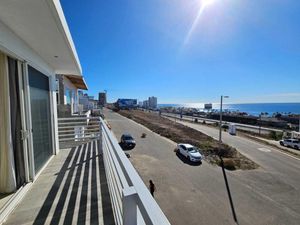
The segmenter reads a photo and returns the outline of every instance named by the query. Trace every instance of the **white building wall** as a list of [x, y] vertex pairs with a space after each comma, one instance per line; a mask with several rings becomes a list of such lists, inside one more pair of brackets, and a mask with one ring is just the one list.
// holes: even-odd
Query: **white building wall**
[[82, 105], [84, 111], [90, 110], [89, 109], [89, 101], [88, 97], [83, 95], [84, 96], [79, 96], [79, 104]]
[[55, 75], [55, 71], [37, 54], [20, 38], [16, 35], [4, 24], [0, 21], [0, 50], [9, 55], [22, 61], [26, 61], [29, 64], [34, 67], [41, 72], [48, 76]]
[[51, 106], [51, 115], [53, 127], [54, 147], [53, 151], [56, 153], [59, 151], [58, 136], [57, 114], [56, 105], [57, 105], [56, 100], [56, 86], [55, 71], [34, 51], [19, 37], [13, 32], [4, 24], [0, 20], [0, 50], [4, 53], [23, 62], [25, 62], [41, 72], [45, 75], [49, 77], [50, 82]]

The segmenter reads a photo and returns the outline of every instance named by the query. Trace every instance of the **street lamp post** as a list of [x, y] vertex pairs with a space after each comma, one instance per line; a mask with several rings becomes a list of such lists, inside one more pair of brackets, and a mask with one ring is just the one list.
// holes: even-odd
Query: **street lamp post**
[[299, 115], [299, 133], [300, 131], [300, 113]]
[[222, 94], [221, 98], [220, 111], [220, 117], [219, 132], [219, 141], [221, 145], [222, 141], [222, 115], [223, 111], [222, 113], [223, 109], [223, 98], [229, 98], [229, 96], [223, 96]]
[[227, 191], [230, 204], [233, 216], [233, 218], [236, 224], [238, 224], [237, 216], [236, 215], [232, 198], [228, 181], [226, 174], [226, 172], [224, 166], [224, 162], [221, 155], [222, 139], [222, 118], [223, 102], [223, 98], [229, 98], [229, 96], [223, 96], [222, 94], [221, 98], [220, 111], [220, 116], [219, 133], [219, 156], [221, 163], [222, 170], [225, 183]]
[[262, 117], [263, 113], [260, 113], [259, 116], [259, 136], [261, 136], [261, 125]]

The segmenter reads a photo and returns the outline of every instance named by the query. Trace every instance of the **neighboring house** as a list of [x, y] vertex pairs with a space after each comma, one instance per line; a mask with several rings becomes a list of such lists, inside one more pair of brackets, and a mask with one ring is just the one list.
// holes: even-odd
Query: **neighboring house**
[[79, 106], [83, 108], [81, 110], [85, 111], [94, 110], [99, 108], [98, 105], [98, 100], [96, 100], [95, 101], [94, 96], [89, 96], [89, 95], [85, 93], [85, 94], [81, 91], [78, 92], [79, 102]]
[[[27, 190], [27, 185], [34, 180], [50, 159], [52, 155], [57, 154], [59, 150], [58, 141], [56, 90], [56, 74], [66, 74], [66, 87], [78, 87], [77, 80], [83, 81], [80, 64], [59, 0], [27, 0], [25, 1], [0, 1], [0, 119], [0, 222], [10, 211]], [[64, 99], [72, 103], [69, 96]], [[76, 105], [73, 110], [76, 111]]]
[[77, 115], [81, 113], [81, 109], [79, 105], [79, 97], [78, 90], [88, 90], [87, 86], [83, 77], [81, 77], [70, 75], [56, 75], [57, 83], [57, 93], [58, 117], [69, 117], [73, 115]]

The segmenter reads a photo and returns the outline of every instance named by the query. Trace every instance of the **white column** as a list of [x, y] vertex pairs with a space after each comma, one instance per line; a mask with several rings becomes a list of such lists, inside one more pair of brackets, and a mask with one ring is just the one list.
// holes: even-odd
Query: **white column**
[[123, 204], [123, 225], [137, 225], [137, 193], [134, 187], [123, 188], [123, 196], [122, 200]]

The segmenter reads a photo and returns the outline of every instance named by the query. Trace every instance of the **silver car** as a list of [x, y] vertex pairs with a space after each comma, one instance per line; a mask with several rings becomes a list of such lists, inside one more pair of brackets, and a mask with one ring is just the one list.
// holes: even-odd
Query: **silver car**
[[177, 149], [178, 153], [182, 154], [184, 156], [192, 162], [201, 162], [203, 158], [203, 157], [197, 148], [194, 146], [193, 145], [180, 143], [180, 144], [177, 145]]
[[280, 141], [280, 145], [293, 148], [298, 149], [300, 149], [300, 141], [297, 139], [284, 139]]

